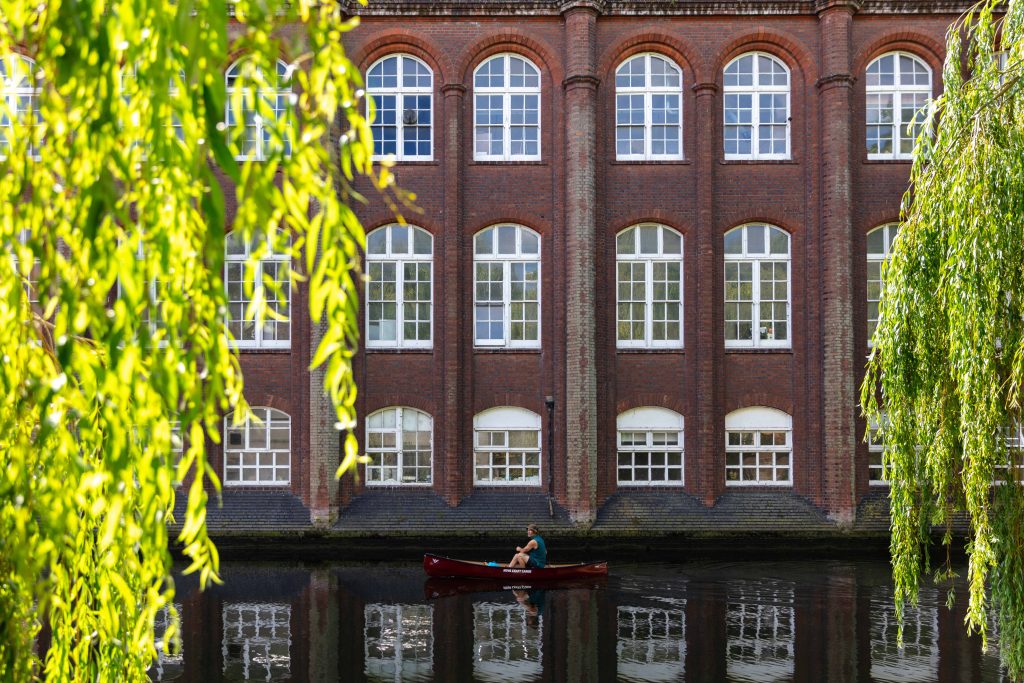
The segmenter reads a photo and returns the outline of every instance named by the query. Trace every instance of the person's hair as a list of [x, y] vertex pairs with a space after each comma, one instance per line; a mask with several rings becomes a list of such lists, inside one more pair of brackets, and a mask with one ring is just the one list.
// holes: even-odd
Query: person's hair
[[528, 530], [532, 530], [537, 533], [539, 533], [539, 529], [536, 524], [531, 523], [527, 526]]

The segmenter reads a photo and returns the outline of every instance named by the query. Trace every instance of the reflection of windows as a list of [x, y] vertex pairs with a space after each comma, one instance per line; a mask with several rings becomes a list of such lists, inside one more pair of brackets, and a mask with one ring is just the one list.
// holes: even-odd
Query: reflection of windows
[[[249, 242], [245, 241], [241, 232], [232, 232], [225, 237], [225, 283], [228, 301], [228, 327], [238, 348], [290, 348], [290, 256], [285, 250], [275, 250], [274, 239], [255, 237]], [[247, 316], [247, 310], [255, 297], [262, 298], [266, 302], [262, 324], [257, 325], [255, 320]], [[262, 256], [251, 269], [247, 265], [247, 260], [258, 251], [262, 251]]]
[[474, 634], [474, 675], [477, 680], [498, 682], [539, 680], [542, 674], [542, 643], [543, 617], [534, 625], [527, 624], [527, 613], [518, 605], [481, 602], [474, 604], [473, 618]]
[[367, 455], [370, 459], [366, 466], [366, 484], [431, 484], [432, 444], [432, 419], [427, 413], [411, 408], [396, 407], [383, 409], [373, 413], [367, 418]]
[[726, 485], [792, 485], [792, 417], [781, 411], [764, 407], [750, 407], [728, 413], [725, 420], [726, 436]]
[[154, 619], [154, 640], [157, 656], [149, 672], [153, 681], [170, 681], [177, 680], [184, 672], [183, 646], [180, 636], [181, 632], [180, 627], [182, 615], [182, 604], [175, 603], [174, 608], [178, 615], [179, 621], [179, 635], [176, 653], [170, 655], [171, 643], [164, 643], [164, 635], [171, 620], [170, 611], [166, 607], [157, 612]]
[[367, 108], [371, 97], [375, 108], [375, 115], [371, 125], [374, 143], [374, 158], [380, 158], [390, 155], [399, 160], [430, 160], [432, 156], [432, 101], [433, 89], [432, 72], [426, 64], [412, 55], [389, 55], [371, 66], [367, 73]]
[[261, 679], [269, 680], [290, 675], [290, 625], [291, 609], [289, 605], [268, 603], [228, 603], [222, 608], [223, 636], [222, 651], [225, 679]]
[[541, 90], [539, 69], [523, 57], [513, 54], [499, 54], [485, 61], [474, 71], [474, 160], [540, 160], [540, 104]]
[[539, 485], [541, 481], [540, 469], [541, 461], [541, 417], [535, 413], [521, 408], [501, 407], [483, 411], [474, 417], [474, 483], [478, 485], [496, 484]]
[[366, 336], [368, 348], [430, 348], [432, 338], [432, 235], [421, 228], [396, 224], [378, 228], [367, 236], [367, 273], [370, 279], [366, 286], [367, 303]]
[[938, 665], [939, 650], [938, 643], [938, 593], [930, 589], [921, 589], [919, 607], [906, 604], [904, 614], [903, 649], [897, 648], [897, 633], [898, 627], [893, 604], [893, 594], [890, 588], [879, 587], [871, 591], [870, 625], [871, 661], [870, 674], [872, 681], [900, 683], [935, 681], [939, 678]]
[[679, 348], [683, 347], [682, 326], [682, 296], [683, 290], [682, 235], [667, 227], [654, 224], [643, 224], [626, 229], [618, 234], [616, 242], [617, 346], [621, 348]]
[[617, 480], [619, 485], [683, 485], [683, 416], [670, 410], [656, 407], [644, 407], [626, 411], [617, 417], [618, 442], [617, 457]]
[[622, 160], [682, 159], [681, 137], [682, 133], [681, 105], [682, 87], [682, 73], [678, 66], [665, 57], [654, 54], [639, 54], [624, 62], [616, 71], [616, 158]]
[[879, 306], [882, 290], [882, 266], [888, 260], [899, 225], [894, 223], [881, 226], [870, 231], [867, 236], [867, 319], [868, 345], [872, 346], [872, 338], [878, 324], [879, 312]]
[[868, 66], [866, 74], [866, 129], [868, 159], [911, 159], [916, 138], [922, 129], [928, 103], [931, 96], [931, 70], [922, 60], [911, 54], [903, 52], [893, 52], [878, 57]]
[[474, 237], [474, 290], [475, 344], [479, 346], [496, 346], [536, 348], [540, 346], [540, 235], [526, 228], [514, 225], [499, 225], [482, 230]]
[[685, 604], [681, 609], [673, 610], [633, 607], [619, 607], [617, 613], [618, 636], [617, 641], [617, 680], [622, 681], [654, 682], [682, 680], [685, 670], [686, 642], [685, 637]]
[[759, 224], [751, 224], [732, 229], [724, 236], [725, 256], [724, 272], [725, 276], [725, 342], [727, 347], [789, 347], [791, 343], [789, 330], [790, 312], [790, 238], [786, 232], [774, 226]]
[[428, 605], [398, 605], [368, 604], [364, 610], [365, 673], [370, 681], [396, 681], [409, 682], [433, 680], [433, 608]]
[[767, 581], [756, 584], [749, 582], [735, 582], [729, 585], [727, 600], [727, 670], [730, 680], [766, 682], [792, 680], [794, 672], [794, 646], [795, 626], [794, 591], [790, 584]]
[[225, 456], [224, 483], [230, 485], [287, 485], [290, 480], [290, 455], [291, 419], [286, 413], [268, 408], [252, 407], [252, 414], [236, 426], [233, 415], [225, 416], [225, 439], [224, 452]]
[[783, 63], [768, 53], [753, 52], [738, 57], [725, 68], [723, 79], [724, 109], [724, 150], [726, 159], [789, 159], [789, 102], [790, 94], [789, 71]]
[[273, 132], [278, 121], [285, 118], [291, 105], [290, 68], [278, 59], [274, 74], [264, 74], [258, 67], [254, 70], [246, 60], [240, 60], [228, 68], [225, 75], [226, 83], [226, 122], [233, 135], [238, 137], [238, 159], [263, 160], [281, 148], [286, 156], [291, 153], [291, 140], [286, 134], [283, 140]]

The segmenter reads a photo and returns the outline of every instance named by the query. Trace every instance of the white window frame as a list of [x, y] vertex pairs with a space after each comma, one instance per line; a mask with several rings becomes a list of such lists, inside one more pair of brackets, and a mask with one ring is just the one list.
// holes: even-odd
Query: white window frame
[[[542, 134], [542, 74], [540, 69], [529, 59], [522, 54], [508, 52], [490, 57], [477, 66], [473, 75], [474, 90], [473, 105], [473, 158], [477, 161], [536, 161], [542, 159], [541, 148], [543, 143]], [[511, 110], [511, 98], [516, 95], [535, 95], [537, 99], [537, 154], [512, 154], [511, 149]], [[491, 154], [478, 151], [478, 144], [479, 127], [477, 123], [478, 95], [493, 96], [498, 95], [502, 96], [503, 127], [502, 154]], [[504, 59], [504, 85], [500, 87], [476, 85], [477, 74], [483, 66], [497, 59]], [[512, 59], [519, 59], [536, 72], [537, 87], [528, 86], [514, 87], [510, 85]], [[523, 123], [522, 127], [535, 127]]]
[[[235, 233], [227, 233], [225, 240], [224, 279], [225, 290], [229, 284], [228, 271], [231, 266], [241, 267], [241, 301], [228, 300], [229, 307], [227, 317], [228, 325], [237, 320], [244, 324], [249, 320], [246, 314], [257, 289], [263, 287], [264, 264], [273, 263], [280, 267], [284, 266], [284, 273], [287, 277], [281, 287], [288, 313], [288, 322], [278, 321], [265, 316], [262, 326], [253, 321], [254, 329], [254, 340], [231, 339], [231, 343], [239, 349], [290, 349], [293, 333], [292, 324], [293, 300], [291, 282], [291, 263], [290, 254], [274, 250], [274, 245], [279, 238], [272, 234], [264, 238], [243, 243], [244, 252], [236, 254], [230, 252], [230, 243]], [[266, 252], [255, 264], [253, 271], [253, 296], [249, 296], [245, 291], [245, 283], [249, 273], [247, 262], [252, 254], [262, 248]], [[268, 322], [278, 326], [287, 324], [288, 339], [266, 339], [264, 327]], [[234, 303], [243, 303], [242, 318], [231, 318], [230, 307]], [[266, 305], [271, 306], [277, 302], [267, 298]], [[274, 293], [264, 291], [265, 295]]]
[[[782, 411], [762, 406], [754, 406], [736, 410], [728, 414], [725, 419], [725, 460], [726, 486], [755, 486], [792, 487], [794, 479], [794, 458], [792, 416]], [[771, 464], [744, 465], [741, 457], [738, 465], [729, 465], [730, 454], [740, 454], [756, 450], [759, 461], [761, 454], [771, 454]], [[754, 444], [742, 445], [730, 445], [730, 436], [734, 433], [754, 433]], [[784, 445], [772, 444], [762, 445], [762, 437], [763, 433], [785, 433], [785, 441]], [[761, 472], [762, 468], [771, 468], [773, 479], [761, 480]], [[743, 480], [743, 471], [753, 469], [756, 478], [752, 480]], [[777, 472], [783, 469], [788, 471], [788, 478], [784, 480], [776, 480]], [[730, 470], [737, 470], [740, 479], [729, 480]], [[788, 463], [779, 464], [778, 455], [786, 455]]]
[[[725, 339], [725, 348], [791, 348], [793, 333], [792, 308], [792, 237], [788, 232], [777, 226], [761, 223], [753, 223], [740, 226], [728, 231], [723, 238], [736, 231], [741, 231], [742, 251], [738, 254], [724, 253], [726, 267], [730, 263], [750, 263], [752, 280], [751, 317], [752, 331], [750, 340], [734, 339]], [[786, 268], [786, 313], [787, 335], [784, 340], [770, 339], [761, 339], [760, 333], [761, 325], [761, 268], [775, 263], [784, 263]], [[765, 231], [765, 252], [755, 253], [748, 249], [748, 231], [749, 227], [763, 227]], [[771, 230], [776, 230], [787, 238], [787, 251], [785, 255], [771, 253]], [[723, 272], [725, 286], [728, 287], [727, 268]], [[733, 303], [725, 299], [724, 304]], [[727, 325], [729, 319], [723, 317]]]
[[[770, 53], [761, 51], [745, 52], [731, 60], [723, 70], [723, 155], [726, 160], [790, 160], [792, 151], [792, 71], [784, 61]], [[762, 125], [760, 99], [761, 94], [785, 94], [786, 110], [786, 141], [784, 153], [761, 153], [759, 149], [760, 129]], [[725, 152], [726, 111], [730, 111], [727, 103], [729, 95], [751, 95], [751, 153], [747, 154]], [[760, 85], [760, 80], [759, 57], [765, 57], [782, 67], [786, 74], [786, 86]], [[752, 85], [726, 85], [726, 73], [735, 64], [747, 57], [753, 57]], [[764, 122], [766, 126], [780, 124]]]
[[[867, 343], [869, 348], [873, 346], [872, 337], [878, 323], [877, 307], [881, 300], [881, 294], [883, 282], [881, 272], [884, 263], [888, 261], [891, 254], [891, 248], [899, 227], [899, 223], [886, 223], [870, 230], [865, 237], [867, 270], [866, 275], [866, 305]], [[868, 243], [870, 236], [881, 231], [884, 249], [880, 252], [872, 252]], [[877, 264], [879, 268], [879, 278], [877, 282], [879, 294], [879, 298], [872, 298], [871, 289], [873, 282], [870, 271], [873, 264]], [[871, 306], [874, 302], [876, 306], [876, 316], [872, 317]]]
[[[367, 69], [366, 86], [367, 96], [366, 111], [369, 122], [370, 99], [379, 96], [395, 96], [396, 106], [395, 131], [396, 135], [396, 153], [376, 154], [376, 137], [374, 141], [375, 147], [373, 160], [392, 159], [398, 161], [433, 161], [434, 141], [434, 71], [422, 60], [408, 53], [393, 53], [378, 59]], [[422, 127], [418, 122], [414, 124], [407, 124], [404, 119], [404, 112], [408, 110], [405, 106], [405, 96], [420, 98], [426, 96], [429, 101], [429, 123]], [[405, 129], [407, 125], [416, 128], [427, 127], [429, 134], [429, 151], [425, 154], [408, 154], [404, 153], [405, 143]], [[372, 72], [389, 60], [396, 60], [396, 87], [371, 85]], [[411, 60], [424, 68], [429, 76], [429, 84], [425, 86], [420, 85], [412, 86], [404, 85], [406, 59]], [[371, 131], [374, 127], [374, 122], [370, 121]], [[380, 111], [376, 106], [375, 110], [379, 116]]]
[[[878, 56], [870, 62], [865, 72], [865, 146], [868, 160], [908, 160], [913, 158], [913, 152], [900, 152], [902, 141], [910, 139], [906, 134], [907, 126], [914, 122], [917, 118], [910, 121], [903, 121], [902, 116], [903, 112], [902, 101], [904, 97], [925, 94], [926, 102], [919, 111], [922, 123], [932, 102], [933, 71], [926, 61], [913, 53], [905, 51], [891, 51]], [[888, 124], [872, 124], [868, 122], [869, 105], [867, 101], [873, 95], [892, 95], [892, 121], [889, 125], [892, 129], [892, 151], [887, 153], [871, 152], [868, 147], [868, 128], [875, 126], [881, 127]], [[905, 85], [901, 83], [900, 59], [905, 57], [912, 60], [924, 68], [929, 77], [926, 85], [909, 84]], [[894, 85], [870, 85], [870, 69], [882, 59], [892, 56], [894, 60]]]
[[[369, 279], [365, 287], [365, 340], [366, 348], [428, 349], [433, 347], [434, 270], [433, 257], [433, 237], [428, 231], [413, 225], [390, 224], [373, 230], [367, 235], [366, 274], [370, 277], [373, 263], [393, 263], [395, 268], [395, 340], [372, 339], [370, 332], [371, 324], [371, 305], [384, 302], [371, 301], [373, 281]], [[410, 340], [405, 338], [404, 330], [405, 318], [405, 267], [410, 264], [417, 266], [425, 264], [429, 267], [430, 275], [427, 284], [429, 288], [428, 313], [429, 336], [426, 340], [414, 339]], [[394, 249], [394, 234], [397, 228], [406, 230], [408, 250], [402, 254]], [[430, 246], [429, 254], [416, 253], [416, 241], [418, 236], [425, 236]], [[371, 240], [375, 240], [378, 235], [385, 235], [384, 251], [379, 253], [371, 252]]]
[[[870, 486], [890, 486], [890, 481], [885, 478], [884, 443], [884, 429], [880, 429], [879, 424], [873, 421], [868, 424], [868, 478]], [[884, 414], [882, 426], [886, 424]], [[873, 476], [877, 473], [877, 478]]]
[[[473, 305], [473, 324], [474, 346], [491, 348], [532, 349], [541, 347], [543, 310], [542, 285], [542, 246], [541, 235], [524, 226], [512, 224], [500, 224], [487, 227], [474, 235], [473, 242], [473, 280], [474, 284]], [[536, 264], [537, 281], [537, 339], [513, 340], [511, 333], [511, 310], [513, 302], [511, 298], [512, 264]], [[503, 339], [480, 339], [477, 334], [477, 309], [480, 304], [477, 297], [478, 279], [477, 266], [482, 263], [493, 264], [500, 264], [502, 268], [502, 281]], [[514, 228], [516, 232], [514, 253], [498, 253], [496, 245], [499, 230], [504, 228]], [[479, 240], [488, 232], [492, 232], [490, 252], [478, 253]], [[537, 254], [524, 251], [523, 242], [524, 235], [532, 236], [537, 241]]]
[[[621, 349], [642, 348], [684, 348], [684, 265], [685, 239], [682, 234], [664, 225], [652, 223], [645, 223], [632, 226], [621, 231], [616, 236], [616, 346]], [[655, 268], [656, 264], [679, 263], [679, 297], [676, 308], [679, 331], [678, 339], [654, 339], [654, 303], [666, 303], [670, 306], [669, 299], [654, 301]], [[621, 339], [619, 328], [623, 321], [620, 317], [620, 307], [625, 304], [634, 304], [638, 302], [623, 302], [620, 298], [623, 282], [620, 278], [620, 264], [642, 264], [644, 271], [644, 338], [636, 340], [632, 339]], [[657, 230], [657, 247], [655, 253], [642, 253], [641, 235], [652, 228]], [[665, 253], [666, 235], [673, 235], [679, 238], [679, 253]], [[625, 236], [632, 231], [633, 237], [633, 252], [628, 254], [624, 249]]]
[[[234, 425], [235, 413], [228, 414], [224, 419], [223, 464], [223, 485], [231, 487], [247, 487], [251, 486], [272, 487], [289, 487], [292, 480], [291, 475], [293, 467], [292, 447], [293, 437], [291, 416], [282, 411], [267, 407], [251, 407], [252, 415], [247, 415], [239, 425]], [[275, 449], [271, 448], [271, 429], [287, 428], [289, 440], [287, 450]], [[254, 429], [265, 432], [266, 448], [251, 445]], [[229, 440], [231, 431], [242, 431], [242, 446], [232, 446]], [[259, 470], [270, 467], [275, 478], [269, 481], [261, 479]], [[273, 465], [263, 465], [259, 464], [259, 455], [272, 454]], [[244, 473], [254, 468], [258, 474], [256, 480], [244, 480]], [[284, 481], [276, 479], [278, 469], [287, 468], [288, 479]], [[255, 455], [257, 460], [255, 465], [245, 465], [244, 460], [246, 454]], [[239, 457], [239, 465], [228, 465], [229, 454], [237, 453]], [[229, 468], [238, 472], [238, 480], [229, 479]], [[287, 465], [281, 465], [280, 456], [285, 456]]]
[[[683, 142], [683, 70], [672, 60], [662, 54], [654, 53], [641, 53], [628, 58], [616, 70], [615, 108], [616, 116], [615, 132], [616, 159], [628, 161], [679, 160], [684, 159]], [[635, 128], [632, 124], [622, 125], [619, 120], [619, 95], [642, 95], [644, 104], [644, 154], [620, 153], [618, 150], [620, 128]], [[678, 123], [675, 127], [679, 152], [674, 154], [666, 153], [653, 153], [653, 100], [656, 95], [677, 96]], [[627, 65], [637, 60], [644, 60], [644, 86], [619, 85], [618, 80], [620, 71]], [[662, 61], [675, 72], [678, 79], [678, 86], [655, 86], [651, 84], [653, 76], [651, 66], [654, 59]], [[672, 124], [666, 124], [662, 127], [669, 128]]]
[[[225, 102], [225, 124], [230, 132], [234, 128], [246, 128], [245, 115], [248, 110], [245, 92], [239, 92], [242, 88], [231, 84], [231, 78], [242, 80], [242, 70], [247, 58], [243, 57], [235, 62], [225, 70], [226, 97]], [[261, 78], [262, 72], [260, 68], [256, 69], [256, 80], [265, 80], [266, 86], [255, 93], [255, 98], [266, 99], [273, 98], [273, 103], [282, 95], [285, 99], [285, 106], [276, 114], [276, 118], [288, 117], [294, 95], [291, 85], [292, 68], [282, 60], [276, 60], [277, 73], [270, 79]], [[266, 138], [265, 131], [274, 124], [265, 127], [262, 115], [256, 110], [253, 115], [255, 147], [248, 153], [240, 153], [235, 156], [236, 160], [265, 161], [274, 150], [275, 140]], [[236, 96], [240, 98], [241, 111], [235, 124], [231, 124], [232, 110]], [[285, 156], [291, 156], [292, 136], [286, 135], [282, 142]], [[256, 99], [249, 104], [256, 109]], [[273, 112], [274, 106], [270, 103], [269, 107]], [[278, 87], [270, 87], [274, 83]], [[238, 135], [232, 131], [230, 135]]]
[[[0, 112], [0, 116], [11, 118], [6, 125], [0, 124], [6, 144], [0, 146], [0, 160], [6, 158], [14, 132], [13, 114], [17, 111], [18, 99], [28, 98], [29, 110], [35, 112], [36, 120], [34, 125], [37, 129], [41, 124], [39, 117], [39, 100], [41, 89], [35, 80], [38, 68], [34, 59], [19, 53], [11, 52], [0, 57], [0, 63], [3, 67], [4, 75], [0, 82], [0, 99], [5, 101], [6, 111]], [[40, 158], [38, 148], [30, 144], [27, 148], [30, 159], [38, 161]], [[23, 125], [26, 130], [31, 126]]]
[[996, 485], [1004, 485], [1008, 483], [1008, 476], [1012, 470], [1016, 470], [1016, 481], [1024, 484], [1024, 422], [1014, 421], [1004, 428], [1002, 434], [1003, 442], [1005, 449], [1005, 460], [1003, 464], [998, 464], [994, 467], [993, 480]]
[[[375, 454], [395, 454], [397, 461], [395, 468], [398, 473], [398, 479], [375, 479], [370, 476], [378, 470], [392, 469], [381, 465], [372, 465], [372, 461], [366, 463], [365, 479], [367, 486], [404, 487], [430, 487], [433, 483], [434, 450], [433, 433], [433, 420], [430, 414], [411, 407], [393, 406], [375, 411], [366, 417], [366, 447], [367, 455], [372, 458]], [[404, 459], [405, 450], [403, 436], [406, 432], [404, 428], [404, 420], [407, 412], [412, 413], [418, 420], [421, 416], [426, 418], [429, 424], [427, 431], [430, 463], [428, 480], [424, 482], [418, 481], [405, 481], [403, 473], [405, 468]], [[389, 412], [395, 412], [395, 427], [375, 427], [372, 423], [375, 417]], [[373, 446], [372, 434], [393, 435], [395, 443], [394, 447]], [[416, 433], [423, 431], [418, 429]]]
[[[544, 458], [542, 441], [543, 435], [540, 415], [526, 409], [515, 407], [496, 407], [481, 412], [474, 416], [474, 439], [473, 476], [474, 486], [485, 487], [535, 487], [544, 485]], [[522, 454], [524, 459], [521, 469], [526, 470], [526, 456], [537, 453], [537, 478], [514, 480], [509, 478], [501, 480], [478, 478], [477, 456], [487, 454], [489, 458], [486, 468], [491, 472], [496, 468], [493, 458], [494, 454], [509, 454], [513, 452]], [[527, 432], [536, 433], [536, 448], [511, 447], [509, 435], [514, 432]], [[482, 433], [505, 432], [505, 444], [501, 447], [480, 444]], [[507, 470], [512, 469], [511, 465], [500, 466]]]
[[[633, 487], [684, 486], [685, 479], [684, 416], [662, 407], [641, 407], [622, 412], [617, 418], [616, 482], [619, 487]], [[635, 475], [638, 468], [647, 470], [649, 475], [655, 468], [650, 459], [655, 454], [666, 455], [666, 463], [659, 468], [665, 470], [666, 480], [636, 480]], [[641, 434], [645, 434], [645, 444], [638, 444], [632, 438], [625, 444], [624, 434]], [[661, 434], [663, 439], [675, 434], [676, 441], [675, 445], [655, 444]], [[622, 480], [619, 473], [623, 469], [633, 470], [634, 480]], [[667, 457], [677, 453], [679, 457], [679, 466], [667, 464]], [[647, 455], [648, 465], [636, 465], [636, 455]], [[669, 470], [679, 470], [679, 479], [667, 479]], [[623, 456], [630, 456], [631, 462], [627, 467], [622, 464]]]
[[[28, 277], [21, 276], [20, 263], [16, 250], [12, 250], [10, 256], [12, 267], [16, 274], [21, 278], [23, 291], [25, 292], [30, 305], [34, 305], [39, 303], [39, 285], [41, 262], [37, 259], [33, 259], [33, 265], [29, 272]], [[32, 233], [27, 229], [23, 229], [18, 232], [17, 237], [19, 245], [23, 248], [28, 249], [28, 243]], [[0, 154], [0, 159], [5, 158]]]

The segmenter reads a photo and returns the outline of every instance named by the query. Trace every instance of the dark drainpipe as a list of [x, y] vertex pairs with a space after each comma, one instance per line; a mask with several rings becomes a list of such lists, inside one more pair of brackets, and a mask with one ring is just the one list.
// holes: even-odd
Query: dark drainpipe
[[554, 469], [553, 464], [554, 442], [554, 413], [555, 401], [553, 396], [545, 396], [545, 402], [548, 418], [548, 442], [547, 446], [548, 454], [548, 498], [549, 516], [553, 518], [553, 475]]

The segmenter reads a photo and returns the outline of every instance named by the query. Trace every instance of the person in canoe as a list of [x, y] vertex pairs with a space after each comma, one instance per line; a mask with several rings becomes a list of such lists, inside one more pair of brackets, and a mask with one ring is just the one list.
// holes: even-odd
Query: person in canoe
[[530, 523], [527, 528], [529, 538], [528, 542], [522, 547], [517, 546], [516, 549], [517, 554], [513, 557], [508, 566], [510, 568], [542, 568], [546, 566], [546, 546], [544, 540], [539, 533], [537, 525]]

